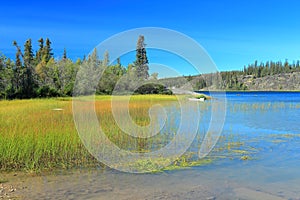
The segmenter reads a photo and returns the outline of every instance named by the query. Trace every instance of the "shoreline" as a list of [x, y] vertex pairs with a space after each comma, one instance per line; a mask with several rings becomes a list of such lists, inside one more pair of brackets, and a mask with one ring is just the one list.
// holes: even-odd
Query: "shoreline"
[[300, 90], [283, 90], [285, 91], [281, 90], [201, 90], [197, 91], [193, 91], [198, 93], [205, 92], [234, 92], [249, 93], [253, 92], [270, 93], [300, 93]]
[[162, 173], [158, 175], [121, 173], [112, 170], [108, 172], [104, 173], [98, 170], [87, 171], [77, 170], [64, 174], [32, 176], [25, 176], [21, 174], [14, 175], [11, 181], [0, 184], [0, 199], [96, 199], [119, 199], [123, 200], [136, 199], [205, 199], [209, 200], [236, 199], [267, 199], [278, 200], [287, 199], [296, 195], [288, 191], [282, 194], [278, 193], [277, 188], [274, 188], [270, 185], [265, 186], [260, 183], [249, 183], [246, 181], [238, 181], [226, 176], [221, 180], [219, 178], [228, 168], [222, 168], [214, 172], [203, 169], [201, 170], [192, 169], [188, 171], [178, 171], [174, 173]]

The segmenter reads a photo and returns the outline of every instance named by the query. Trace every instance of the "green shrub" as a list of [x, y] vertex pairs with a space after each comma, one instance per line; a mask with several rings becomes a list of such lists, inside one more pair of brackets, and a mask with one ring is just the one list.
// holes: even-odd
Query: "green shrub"
[[171, 95], [173, 94], [171, 90], [168, 89], [164, 86], [160, 84], [150, 83], [146, 83], [148, 84], [145, 84], [138, 88], [134, 93], [137, 94], [164, 94]]

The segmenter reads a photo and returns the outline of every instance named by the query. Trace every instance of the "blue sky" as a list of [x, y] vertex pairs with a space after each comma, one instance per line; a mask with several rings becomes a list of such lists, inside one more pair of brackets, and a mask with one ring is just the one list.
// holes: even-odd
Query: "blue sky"
[[[12, 41], [16, 40], [22, 46], [27, 38], [32, 38], [35, 51], [37, 47], [37, 40], [41, 37], [49, 37], [52, 42], [55, 56], [60, 57], [63, 52], [63, 48], [67, 49], [69, 57], [73, 59], [86, 55], [102, 41], [120, 32], [139, 27], [160, 27], [172, 29], [187, 35], [203, 46], [221, 71], [242, 69], [244, 65], [251, 63], [255, 60], [261, 61], [274, 60], [274, 61], [287, 59], [291, 61], [300, 59], [300, 2], [296, 0], [223, 0], [197, 0], [183, 1], [169, 0], [163, 1], [153, 0], [149, 1], [135, 0], [95, 1], [91, 0], [83, 1], [57, 1], [7, 1], [1, 2], [0, 45], [0, 51], [10, 57], [14, 58], [15, 49], [12, 45]], [[168, 65], [174, 65], [174, 68], [181, 68], [183, 74], [193, 74], [194, 72], [184, 68], [180, 62], [169, 61]], [[129, 62], [128, 58], [120, 59], [125, 66]], [[152, 56], [157, 63], [157, 55], [148, 55], [150, 63]]]

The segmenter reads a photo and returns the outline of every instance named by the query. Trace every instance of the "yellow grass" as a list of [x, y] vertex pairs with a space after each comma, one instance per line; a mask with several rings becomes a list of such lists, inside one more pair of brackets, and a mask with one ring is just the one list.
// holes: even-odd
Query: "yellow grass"
[[[24, 100], [0, 101], [0, 170], [37, 170], [46, 169], [94, 166], [99, 164], [88, 152], [84, 147], [77, 133], [73, 119], [72, 106], [72, 98], [58, 98], [56, 99], [44, 99]], [[140, 150], [145, 148], [145, 141], [134, 139], [123, 135], [115, 123], [111, 111], [111, 96], [96, 96], [95, 101], [97, 116], [101, 118], [101, 125], [108, 134], [108, 137], [123, 146], [140, 143]], [[141, 125], [146, 125], [149, 123], [148, 108], [157, 102], [177, 100], [175, 96], [161, 95], [146, 95], [144, 96], [138, 95], [132, 97], [129, 105], [130, 109], [130, 113], [135, 121]], [[119, 97], [120, 102], [124, 100], [128, 97], [123, 96]], [[122, 110], [126, 104], [118, 104]]]

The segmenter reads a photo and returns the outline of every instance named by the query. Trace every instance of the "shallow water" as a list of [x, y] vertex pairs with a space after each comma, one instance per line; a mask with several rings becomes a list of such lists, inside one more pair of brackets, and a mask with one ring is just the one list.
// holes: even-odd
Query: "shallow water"
[[[136, 174], [124, 173], [109, 169], [90, 169], [59, 172], [30, 177], [26, 174], [19, 174], [15, 176], [7, 173], [4, 178], [10, 181], [4, 184], [15, 186], [17, 190], [8, 194], [12, 197], [18, 197], [22, 199], [300, 199], [300, 129], [298, 122], [300, 118], [300, 93], [256, 92], [229, 92], [227, 96], [226, 118], [221, 137], [209, 157], [216, 158], [211, 164], [185, 169], [152, 174]], [[207, 130], [210, 117], [210, 102], [205, 102], [203, 106], [202, 119], [200, 127], [200, 133]], [[233, 148], [225, 145], [229, 144], [241, 143], [243, 145]], [[244, 154], [236, 154], [231, 150], [245, 150]], [[245, 154], [251, 159], [242, 160], [241, 156]], [[212, 96], [218, 97], [218, 92]], [[197, 151], [196, 147], [191, 149]]]

